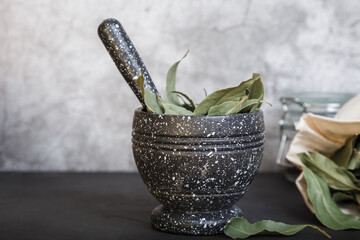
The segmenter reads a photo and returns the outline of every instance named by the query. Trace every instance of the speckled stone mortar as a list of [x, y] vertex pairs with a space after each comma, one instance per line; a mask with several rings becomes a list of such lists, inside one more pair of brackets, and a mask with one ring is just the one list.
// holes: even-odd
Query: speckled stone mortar
[[244, 195], [257, 172], [263, 156], [264, 136], [264, 127], [263, 112], [259, 111], [249, 114], [239, 114], [223, 116], [195, 116], [161, 115], [145, 112], [139, 109], [135, 111], [133, 122], [133, 152], [136, 163], [143, 180], [149, 190], [162, 205], [154, 209], [151, 216], [151, 223], [154, 228], [163, 231], [177, 233], [199, 235], [208, 235], [220, 233], [231, 217], [242, 216], [241, 210], [234, 204]]

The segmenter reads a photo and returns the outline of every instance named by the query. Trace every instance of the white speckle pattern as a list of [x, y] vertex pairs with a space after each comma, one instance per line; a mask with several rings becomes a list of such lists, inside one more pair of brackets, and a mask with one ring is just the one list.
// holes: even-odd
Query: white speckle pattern
[[196, 116], [160, 115], [144, 112], [139, 109], [135, 111], [133, 123], [133, 154], [140, 174], [149, 190], [162, 205], [155, 209], [152, 214], [152, 226], [157, 229], [168, 232], [201, 235], [209, 235], [221, 232], [227, 221], [232, 217], [241, 215], [241, 211], [234, 205], [245, 193], [257, 172], [263, 156], [264, 136], [264, 123], [262, 110], [251, 114], [240, 114], [224, 116]]
[[98, 34], [109, 54], [113, 60], [116, 66], [130, 87], [144, 107], [146, 107], [141, 92], [139, 88], [133, 80], [134, 79], [141, 75], [141, 69], [143, 69], [144, 83], [144, 87], [151, 92], [158, 93], [158, 92], [143, 62], [133, 44], [125, 31], [119, 22], [115, 19], [107, 19], [99, 26], [98, 30]]

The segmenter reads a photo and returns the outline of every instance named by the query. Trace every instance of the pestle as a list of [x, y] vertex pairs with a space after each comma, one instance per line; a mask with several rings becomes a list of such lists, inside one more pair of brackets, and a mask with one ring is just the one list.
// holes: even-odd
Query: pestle
[[105, 20], [99, 25], [98, 30], [98, 34], [104, 45], [114, 62], [116, 66], [142, 105], [142, 106], [146, 108], [145, 102], [142, 96], [141, 91], [134, 80], [137, 77], [141, 75], [141, 69], [143, 69], [144, 81], [144, 87], [148, 90], [154, 93], [159, 94], [143, 62], [130, 39], [126, 33], [124, 29], [118, 20], [109, 18]]

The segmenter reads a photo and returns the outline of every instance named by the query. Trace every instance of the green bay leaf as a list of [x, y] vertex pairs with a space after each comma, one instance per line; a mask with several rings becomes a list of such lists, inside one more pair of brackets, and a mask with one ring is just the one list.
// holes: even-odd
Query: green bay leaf
[[337, 170], [341, 173], [347, 175], [352, 182], [358, 187], [360, 187], [360, 181], [354, 174], [354, 173], [345, 168], [341, 167]]
[[209, 96], [208, 95], [207, 91], [204, 87], [203, 89], [205, 97]]
[[254, 75], [253, 78], [247, 80], [242, 82], [241, 84], [235, 87], [223, 89], [214, 92], [210, 94], [202, 101], [200, 103], [195, 109], [194, 111], [194, 115], [206, 115], [211, 107], [217, 105], [221, 104], [225, 102], [234, 101], [238, 101], [244, 96], [249, 94], [248, 89], [253, 83], [257, 81], [261, 81], [260, 75]]
[[200, 102], [199, 106], [198, 104], [194, 111], [194, 115], [207, 115], [208, 112], [211, 107], [217, 105], [218, 100], [227, 94], [227, 93], [231, 91], [236, 87], [231, 87], [233, 88], [228, 88], [219, 90], [212, 93], [207, 96], [206, 96], [204, 100]]
[[167, 100], [169, 103], [174, 104], [180, 106], [181, 104], [176, 93], [173, 92], [176, 91], [176, 86], [175, 88], [176, 82], [176, 73], [179, 63], [186, 57], [189, 52], [189, 49], [184, 56], [178, 61], [172, 65], [168, 71], [166, 78], [166, 92]]
[[356, 216], [352, 215], [348, 215], [341, 212], [341, 211], [331, 196], [329, 188], [325, 182], [311, 170], [307, 166], [303, 166], [304, 177], [306, 181], [307, 185], [307, 192], [310, 200], [315, 210], [315, 214], [319, 221], [327, 227], [334, 230], [356, 229], [360, 229], [360, 220]]
[[175, 104], [168, 103], [163, 101], [159, 96], [157, 96], [158, 100], [158, 101], [162, 106], [163, 110], [164, 109], [163, 113], [165, 114], [174, 115], [192, 115], [192, 112], [183, 107], [175, 105]]
[[185, 103], [188, 107], [188, 110], [193, 111], [194, 111], [195, 107], [196, 107], [192, 99], [186, 94], [179, 91], [174, 91], [172, 92], [178, 94], [186, 99], [186, 100], [190, 103], [188, 104], [184, 102], [184, 105]]
[[145, 80], [143, 74], [143, 69], [141, 69], [141, 74], [136, 80], [135, 79], [136, 83], [140, 89], [143, 99], [144, 97], [145, 92], [144, 89], [144, 82]]
[[162, 106], [158, 100], [160, 97], [156, 94], [146, 89], [145, 90], [144, 83], [143, 69], [141, 69], [141, 75], [136, 79], [135, 80], [136, 83], [140, 89], [141, 92], [148, 112], [152, 112], [154, 113], [161, 114], [165, 111], [164, 110]]
[[263, 95], [261, 96], [260, 97], [257, 101], [255, 105], [253, 106], [249, 112], [251, 113], [254, 112], [260, 108], [262, 102], [261, 98], [262, 100]]
[[158, 95], [154, 93], [149, 91], [146, 89], [144, 89], [144, 97], [145, 103], [149, 112], [157, 113], [158, 114], [162, 114], [164, 113], [164, 109], [162, 105], [159, 100], [160, 98]]
[[354, 153], [351, 159], [350, 160], [350, 161], [347, 168], [350, 170], [353, 170], [360, 169], [360, 151], [359, 151], [356, 149], [354, 149]]
[[304, 153], [299, 153], [298, 155], [301, 161], [326, 183], [329, 187], [338, 190], [348, 191], [353, 190], [360, 190], [360, 188], [355, 185], [348, 175], [341, 170], [339, 166], [335, 164], [332, 160], [321, 154], [316, 152], [309, 152], [308, 154]]
[[253, 78], [258, 79], [257, 81], [253, 81], [255, 82], [248, 88], [249, 94], [248, 93], [249, 99], [259, 99], [258, 107], [256, 108], [260, 108], [264, 97], [264, 88], [263, 83], [262, 83], [260, 74], [256, 73], [253, 73]]
[[192, 111], [190, 111], [183, 107], [175, 105], [175, 104], [168, 103], [164, 103], [163, 106], [165, 110], [164, 114], [175, 115], [192, 115]]
[[292, 225], [274, 221], [270, 220], [265, 220], [259, 221], [255, 223], [250, 223], [245, 219], [241, 217], [235, 217], [237, 218], [232, 218], [225, 228], [224, 231], [225, 234], [233, 239], [243, 239], [255, 235], [272, 235], [276, 234], [281, 235], [293, 235], [297, 233], [306, 227], [310, 227], [316, 229], [329, 238], [331, 238], [325, 231], [314, 225], [307, 224], [299, 225]]
[[337, 165], [343, 167], [347, 167], [350, 161], [353, 151], [355, 144], [356, 138], [357, 140], [357, 135], [355, 135], [347, 140], [344, 146], [335, 153], [331, 158]]
[[358, 134], [357, 142], [353, 150], [353, 154], [352, 154], [351, 158], [347, 167], [348, 169], [353, 170], [360, 169], [360, 137]]
[[216, 104], [220, 104], [227, 101], [235, 101], [239, 100], [243, 97], [249, 94], [247, 90], [257, 81], [261, 81], [262, 80], [258, 77], [254, 78], [252, 78], [242, 82], [241, 84], [236, 87], [235, 87], [230, 91], [220, 98]]
[[207, 115], [211, 116], [220, 115], [227, 115], [227, 112], [232, 110], [233, 109], [238, 107], [239, 108], [241, 107], [241, 103], [238, 102], [240, 101], [228, 101], [211, 107], [209, 110]]
[[352, 195], [351, 193], [345, 192], [336, 192], [332, 194], [332, 197], [335, 202], [338, 203], [350, 201], [356, 201]]
[[246, 96], [239, 101], [228, 101], [211, 107], [208, 112], [208, 115], [225, 115], [234, 114], [238, 113], [241, 109], [242, 105], [247, 98], [247, 96]]
[[252, 108], [258, 104], [258, 100], [256, 99], [246, 99], [242, 105], [240, 111], [238, 112], [243, 113], [245, 113], [250, 112]]

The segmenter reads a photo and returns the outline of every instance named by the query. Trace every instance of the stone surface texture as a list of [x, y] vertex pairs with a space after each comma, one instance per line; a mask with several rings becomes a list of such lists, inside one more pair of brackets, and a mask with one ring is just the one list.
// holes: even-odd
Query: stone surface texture
[[97, 27], [106, 18], [113, 17], [120, 21], [137, 49], [160, 93], [164, 93], [166, 72], [170, 66], [184, 55], [187, 49], [191, 49], [189, 56], [179, 65], [177, 90], [186, 92], [198, 102], [204, 97], [203, 88], [210, 92], [220, 88], [233, 86], [251, 77], [253, 72], [261, 72], [266, 91], [265, 99], [273, 103], [273, 107], [263, 106], [266, 123], [266, 135], [264, 159], [260, 170], [276, 170], [275, 159], [279, 143], [279, 132], [278, 123], [281, 113], [279, 97], [292, 92], [360, 92], [360, 1], [311, 0], [299, 1], [273, 0], [265, 1], [175, 0], [171, 1], [151, 0], [103, 0], [54, 1], [48, 0], [0, 0], [0, 170], [33, 171], [51, 170], [56, 171], [136, 171], [131, 146], [131, 124], [134, 111], [140, 104], [118, 71], [97, 35]]
[[154, 210], [152, 214], [152, 226], [162, 231], [199, 235], [210, 235], [220, 233], [231, 218], [242, 215], [241, 210], [233, 206], [247, 191], [257, 173], [263, 157], [264, 143], [264, 119], [262, 110], [252, 113], [236, 114], [224, 116], [188, 116], [162, 115], [145, 112], [139, 110], [134, 113], [133, 130], [133, 148], [134, 158], [139, 172], [148, 189], [152, 194], [162, 205]]

